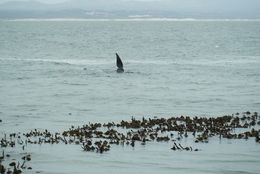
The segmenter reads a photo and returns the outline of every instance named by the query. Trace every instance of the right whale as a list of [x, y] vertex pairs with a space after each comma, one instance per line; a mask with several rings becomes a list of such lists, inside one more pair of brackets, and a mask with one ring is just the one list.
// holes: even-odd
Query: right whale
[[116, 62], [118, 69], [117, 68], [117, 73], [123, 73], [124, 72], [123, 65], [122, 61], [118, 54], [116, 52], [116, 60], [117, 58]]

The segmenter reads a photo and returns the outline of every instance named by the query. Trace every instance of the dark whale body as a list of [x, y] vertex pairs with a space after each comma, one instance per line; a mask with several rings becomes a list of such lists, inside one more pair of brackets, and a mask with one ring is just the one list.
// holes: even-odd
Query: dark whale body
[[117, 61], [116, 61], [118, 69], [117, 68], [117, 73], [123, 73], [124, 72], [123, 65], [122, 61], [118, 54], [116, 52], [116, 55]]

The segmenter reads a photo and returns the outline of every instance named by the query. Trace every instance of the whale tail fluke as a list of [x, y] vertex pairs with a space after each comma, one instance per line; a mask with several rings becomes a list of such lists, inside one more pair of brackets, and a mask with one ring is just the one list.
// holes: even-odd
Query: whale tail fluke
[[116, 56], [117, 60], [116, 63], [118, 68], [117, 71], [119, 73], [120, 73], [124, 72], [123, 65], [122, 61], [118, 54], [116, 52]]

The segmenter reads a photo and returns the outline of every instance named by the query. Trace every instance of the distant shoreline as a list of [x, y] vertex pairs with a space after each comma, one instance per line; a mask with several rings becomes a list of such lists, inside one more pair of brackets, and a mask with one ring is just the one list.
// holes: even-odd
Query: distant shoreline
[[204, 19], [184, 18], [121, 18], [114, 18], [108, 19], [104, 18], [96, 19], [76, 18], [23, 18], [19, 19], [0, 19], [0, 21], [12, 21], [31, 22], [67, 22], [65, 21], [72, 22], [108, 22], [112, 21], [118, 22], [143, 21], [163, 21], [182, 22], [191, 21], [191, 22], [195, 21], [216, 22], [234, 21], [245, 22], [260, 22], [260, 19]]

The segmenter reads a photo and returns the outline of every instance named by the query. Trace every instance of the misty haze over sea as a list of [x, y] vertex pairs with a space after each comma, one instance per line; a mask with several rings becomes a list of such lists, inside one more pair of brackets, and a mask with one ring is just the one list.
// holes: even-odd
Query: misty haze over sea
[[39, 18], [81, 18], [92, 19], [103, 18], [107, 19], [116, 18], [186, 18], [209, 19], [260, 19], [260, 1], [256, 0], [252, 0], [248, 1], [244, 0], [230, 0], [226, 1], [222, 0], [213, 0], [209, 1], [201, 0], [192, 1], [186, 0], [66, 0], [47, 1], [41, 0], [22, 0], [18, 1], [4, 0], [0, 4], [0, 19]]

